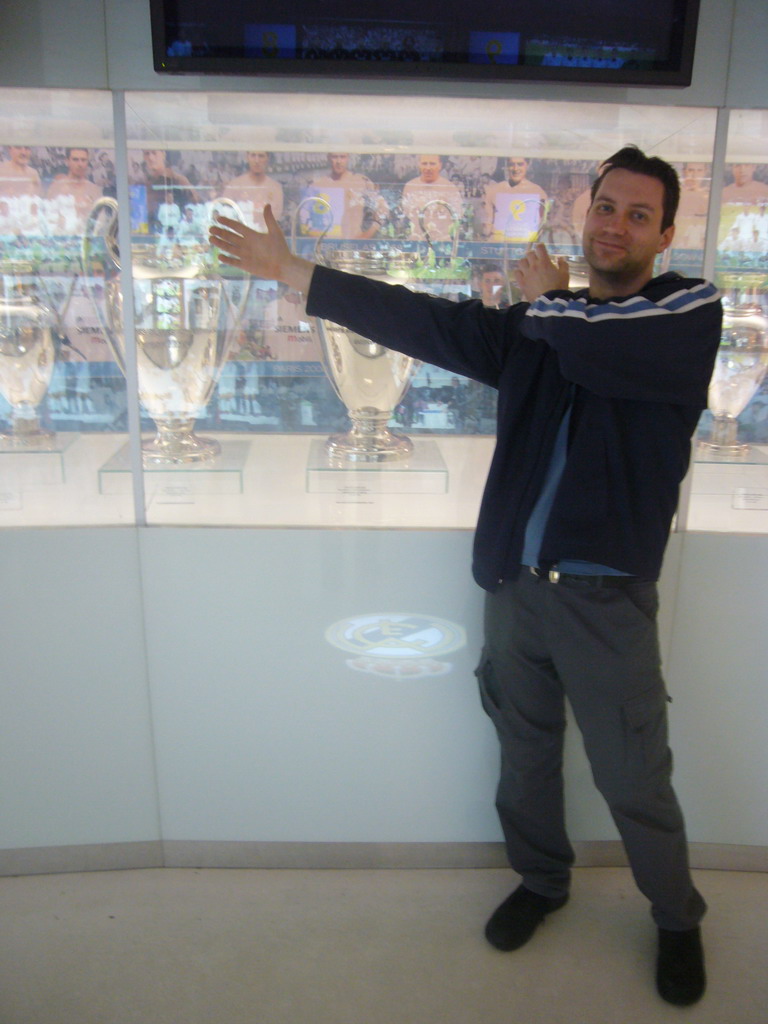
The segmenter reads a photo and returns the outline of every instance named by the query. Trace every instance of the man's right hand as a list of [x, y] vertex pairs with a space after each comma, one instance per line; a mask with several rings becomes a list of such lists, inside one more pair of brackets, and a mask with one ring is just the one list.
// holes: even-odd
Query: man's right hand
[[557, 263], [554, 263], [543, 244], [537, 243], [520, 259], [514, 272], [514, 278], [526, 301], [533, 302], [546, 291], [567, 289], [569, 284], [569, 272], [568, 261], [563, 257], [558, 257]]
[[308, 292], [315, 264], [292, 254], [283, 233], [275, 219], [270, 205], [266, 205], [263, 212], [267, 233], [258, 232], [235, 220], [218, 214], [209, 231], [209, 242], [220, 250], [220, 262], [238, 268], [263, 279], [280, 281], [305, 294]]

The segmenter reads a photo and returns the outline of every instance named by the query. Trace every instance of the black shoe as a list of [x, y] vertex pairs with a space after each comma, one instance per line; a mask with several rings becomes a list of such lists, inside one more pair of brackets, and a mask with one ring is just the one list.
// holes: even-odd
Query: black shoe
[[680, 1006], [690, 1005], [698, 1001], [704, 993], [706, 985], [703, 950], [700, 929], [696, 927], [685, 931], [675, 931], [659, 928], [659, 940], [656, 981], [658, 993], [669, 1003]]
[[564, 906], [568, 899], [568, 894], [558, 898], [551, 898], [533, 892], [521, 884], [495, 911], [486, 925], [485, 935], [489, 943], [499, 950], [510, 951], [520, 948], [529, 940], [546, 915]]

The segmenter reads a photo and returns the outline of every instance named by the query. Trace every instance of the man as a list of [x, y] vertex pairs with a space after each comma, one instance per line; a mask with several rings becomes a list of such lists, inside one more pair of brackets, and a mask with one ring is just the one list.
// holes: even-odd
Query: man
[[76, 231], [82, 230], [93, 205], [102, 195], [102, 189], [88, 179], [89, 167], [89, 152], [87, 148], [70, 147], [66, 151], [67, 173], [56, 177], [50, 185], [47, 195], [48, 201], [56, 201], [63, 211], [64, 205], [59, 202], [60, 197], [73, 197], [76, 222], [74, 226]]
[[[463, 213], [463, 199], [457, 186], [443, 175], [443, 160], [439, 154], [422, 154], [418, 160], [419, 174], [404, 185], [402, 196], [402, 210], [410, 225], [409, 238], [419, 240], [426, 238], [421, 219], [432, 242], [453, 240], [453, 232], [458, 229], [456, 222], [461, 220]], [[427, 205], [438, 200], [433, 207]]]
[[482, 233], [484, 237], [497, 241], [529, 242], [535, 236], [544, 216], [547, 195], [543, 188], [527, 178], [530, 165], [529, 157], [511, 156], [506, 161], [506, 180], [492, 183], [485, 192]]
[[13, 198], [21, 196], [42, 196], [41, 181], [38, 171], [30, 166], [31, 154], [31, 146], [8, 146], [8, 160], [0, 163], [0, 195], [9, 198]]
[[176, 232], [176, 239], [180, 245], [191, 247], [202, 245], [204, 242], [204, 232], [196, 216], [196, 207], [192, 204], [187, 204], [184, 210], [183, 216]]
[[[389, 212], [386, 202], [370, 179], [349, 169], [350, 153], [328, 153], [328, 171], [312, 179], [305, 196], [319, 196], [329, 204], [333, 221], [327, 236], [348, 239], [372, 239], [388, 219]], [[310, 218], [303, 223], [307, 234], [320, 234], [325, 229], [329, 210], [322, 205], [315, 221]]]
[[663, 999], [682, 1006], [696, 1002], [705, 990], [705, 971], [699, 924], [707, 907], [691, 881], [683, 819], [671, 782], [671, 757], [667, 741], [667, 694], [661, 674], [656, 620], [656, 585], [693, 433], [704, 407], [720, 337], [722, 310], [715, 286], [671, 273], [653, 278], [654, 261], [672, 242], [680, 182], [670, 164], [626, 146], [610, 158], [595, 183], [582, 239], [590, 288], [571, 293], [566, 260], [554, 264], [540, 244], [520, 260], [514, 276], [526, 301], [501, 311], [484, 308], [478, 300], [455, 303], [320, 267], [292, 256], [270, 217], [268, 237], [247, 234], [232, 220], [212, 228], [211, 241], [225, 250], [224, 262], [288, 283], [307, 294], [307, 311], [348, 327], [375, 341], [499, 389], [497, 443], [482, 503], [474, 546], [474, 579], [487, 590], [484, 649], [478, 670], [483, 705], [497, 728], [503, 756], [497, 803], [511, 865], [523, 881], [486, 923], [486, 938], [499, 950], [515, 950], [529, 940], [541, 922], [567, 902], [573, 854], [564, 826], [562, 759], [566, 696], [574, 710], [596, 782], [620, 831], [637, 885], [649, 900], [658, 932], [656, 984]]
[[731, 231], [739, 239], [739, 250], [746, 253], [755, 252], [762, 248], [759, 244], [758, 232], [759, 224], [758, 215], [756, 209], [752, 207], [741, 207], [732, 222]]
[[147, 209], [150, 231], [163, 231], [158, 219], [158, 209], [166, 200], [166, 195], [170, 191], [176, 204], [181, 208], [191, 202], [197, 203], [201, 201], [188, 179], [182, 173], [166, 164], [166, 152], [162, 150], [143, 150], [144, 166], [144, 182], [146, 186]]
[[281, 184], [266, 173], [269, 165], [270, 153], [263, 151], [248, 151], [246, 155], [248, 167], [246, 172], [232, 179], [224, 188], [223, 197], [231, 199], [240, 204], [246, 223], [260, 231], [265, 231], [263, 212], [265, 205], [269, 204], [275, 217], [279, 222], [283, 211], [283, 189]]
[[764, 199], [768, 199], [768, 184], [754, 179], [756, 165], [747, 163], [733, 163], [731, 167], [733, 181], [722, 190], [722, 201], [724, 205], [734, 203], [752, 205]]
[[709, 165], [702, 162], [689, 161], [683, 165], [680, 200], [676, 221], [675, 249], [704, 249], [709, 200]]
[[495, 264], [488, 264], [482, 270], [480, 281], [480, 298], [484, 306], [492, 308], [503, 308], [509, 304], [509, 283], [501, 268]]
[[[571, 209], [571, 223], [574, 231], [578, 237], [582, 236], [587, 214], [592, 202], [591, 187], [586, 189], [577, 196], [573, 202]], [[605, 162], [598, 164], [596, 171], [596, 177], [601, 175], [605, 167]]]

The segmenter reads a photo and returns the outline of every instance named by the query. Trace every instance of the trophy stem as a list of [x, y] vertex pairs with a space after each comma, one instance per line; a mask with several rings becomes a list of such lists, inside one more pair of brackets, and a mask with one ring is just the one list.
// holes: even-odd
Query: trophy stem
[[219, 454], [221, 449], [218, 442], [210, 438], [198, 437], [193, 431], [195, 420], [191, 419], [170, 419], [156, 421], [157, 434], [155, 438], [142, 444], [143, 460], [145, 466], [174, 464], [179, 465], [211, 461]]
[[377, 410], [372, 410], [367, 415], [365, 410], [357, 410], [350, 414], [351, 428], [347, 433], [334, 435], [326, 440], [326, 449], [333, 458], [350, 462], [382, 462], [404, 458], [414, 450], [411, 440], [388, 429], [388, 414], [383, 415]]
[[732, 456], [738, 456], [745, 455], [749, 449], [749, 445], [738, 441], [738, 422], [736, 418], [728, 415], [715, 416], [709, 440], [700, 442], [700, 447], [709, 452]]

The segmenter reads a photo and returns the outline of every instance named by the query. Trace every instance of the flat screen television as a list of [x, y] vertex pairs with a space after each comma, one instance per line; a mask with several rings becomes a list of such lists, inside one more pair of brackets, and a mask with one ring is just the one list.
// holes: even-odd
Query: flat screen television
[[476, 81], [525, 80], [679, 86], [690, 85], [700, 0], [488, 0], [476, 6], [469, 0], [236, 0], [150, 0], [154, 65], [156, 72], [169, 73], [398, 78]]

